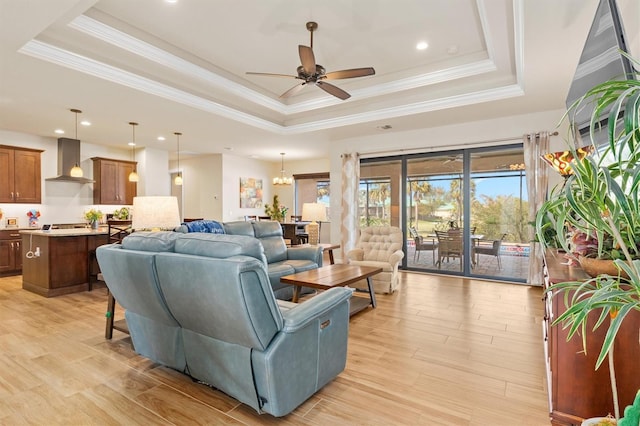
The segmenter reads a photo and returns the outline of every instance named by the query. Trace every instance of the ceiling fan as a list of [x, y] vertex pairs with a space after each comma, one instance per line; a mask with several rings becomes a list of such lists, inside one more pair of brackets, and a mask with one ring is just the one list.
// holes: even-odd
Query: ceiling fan
[[457, 155], [455, 156], [450, 156], [441, 164], [447, 164], [451, 162], [463, 162], [463, 160], [461, 156]]
[[300, 60], [302, 65], [297, 67], [297, 76], [283, 74], [279, 74], [255, 72], [247, 72], [246, 74], [300, 79], [302, 82], [283, 93], [279, 98], [287, 98], [302, 90], [305, 86], [312, 83], [319, 87], [326, 92], [340, 99], [345, 100], [349, 98], [350, 94], [336, 86], [326, 82], [325, 80], [332, 80], [367, 76], [376, 74], [374, 68], [370, 67], [349, 69], [331, 72], [327, 73], [325, 69], [322, 65], [316, 63], [313, 51], [313, 33], [318, 27], [317, 22], [307, 22], [306, 27], [310, 34], [310, 46], [299, 45], [298, 48]]

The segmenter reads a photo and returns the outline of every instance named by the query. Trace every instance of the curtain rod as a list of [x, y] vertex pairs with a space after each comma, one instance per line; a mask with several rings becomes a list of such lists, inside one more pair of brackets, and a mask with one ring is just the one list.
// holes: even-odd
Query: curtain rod
[[[437, 151], [445, 148], [449, 148], [448, 150], [463, 149], [469, 146], [473, 146], [499, 142], [518, 141], [522, 141], [524, 135], [522, 136], [518, 136], [477, 141], [467, 143], [460, 147], [451, 149], [451, 145], [440, 145], [427, 147], [402, 149], [390, 150], [376, 151], [360, 153], [361, 158], [364, 156], [373, 156], [382, 154], [395, 153], [399, 155], [403, 154], [420, 153]], [[559, 132], [555, 131], [549, 133], [549, 136], [557, 136]], [[536, 132], [534, 137], [539, 137], [541, 132]], [[525, 137], [530, 138], [530, 134]]]

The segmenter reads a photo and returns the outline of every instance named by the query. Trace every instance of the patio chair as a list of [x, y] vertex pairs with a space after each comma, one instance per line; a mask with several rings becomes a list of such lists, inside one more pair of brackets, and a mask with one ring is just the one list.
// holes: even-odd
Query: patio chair
[[447, 231], [435, 231], [437, 235], [439, 259], [437, 263], [439, 269], [441, 268], [443, 259], [446, 258], [447, 262], [452, 258], [460, 258], [460, 271], [463, 267], [463, 239], [462, 237], [463, 233], [461, 229], [450, 229]]
[[500, 271], [502, 268], [501, 264], [500, 251], [502, 242], [507, 235], [505, 232], [499, 240], [487, 240], [479, 239], [475, 245], [474, 250], [476, 257], [476, 265], [479, 261], [479, 255], [484, 255], [495, 256], [497, 260], [498, 268]]
[[418, 260], [420, 256], [420, 252], [424, 250], [427, 251], [432, 251], [433, 260], [433, 264], [436, 265], [435, 256], [435, 251], [438, 247], [438, 243], [435, 239], [431, 238], [425, 242], [424, 237], [420, 235], [414, 227], [412, 227], [409, 229], [411, 237], [415, 240], [414, 264]]

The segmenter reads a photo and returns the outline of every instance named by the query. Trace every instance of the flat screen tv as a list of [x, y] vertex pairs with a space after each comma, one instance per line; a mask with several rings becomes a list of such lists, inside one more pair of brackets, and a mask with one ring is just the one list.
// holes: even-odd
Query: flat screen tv
[[[619, 52], [621, 51], [628, 52], [623, 26], [615, 0], [600, 0], [597, 10], [585, 43], [566, 101], [567, 108], [594, 86], [610, 80], [621, 80], [633, 78], [633, 66], [631, 61]], [[593, 109], [593, 105], [584, 105], [571, 117], [577, 129], [583, 136], [587, 133]], [[599, 118], [599, 122], [608, 118], [608, 110]]]

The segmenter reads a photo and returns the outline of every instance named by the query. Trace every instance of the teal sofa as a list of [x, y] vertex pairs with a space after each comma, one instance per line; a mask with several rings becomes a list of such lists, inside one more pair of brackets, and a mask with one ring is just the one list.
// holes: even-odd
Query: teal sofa
[[345, 369], [351, 290], [344, 288], [333, 288], [299, 304], [276, 300], [267, 272], [266, 256], [259, 240], [250, 236], [165, 232], [136, 232], [125, 238], [121, 244], [102, 245], [95, 251], [107, 286], [119, 304], [126, 309], [125, 315], [136, 352], [154, 361], [185, 373], [222, 391], [262, 413], [284, 417]]
[[[197, 232], [220, 232], [220, 226], [226, 235], [242, 235], [257, 238], [263, 245], [266, 258], [269, 278], [276, 298], [283, 300], [291, 300], [293, 296], [293, 287], [280, 282], [280, 277], [321, 267], [323, 263], [322, 248], [315, 246], [287, 247], [284, 241], [282, 227], [278, 222], [272, 221], [251, 222], [247, 221], [236, 221], [219, 224], [217, 222], [204, 220], [181, 225], [176, 231], [189, 234], [193, 229]], [[299, 294], [307, 294], [313, 292], [313, 289], [303, 287]]]

